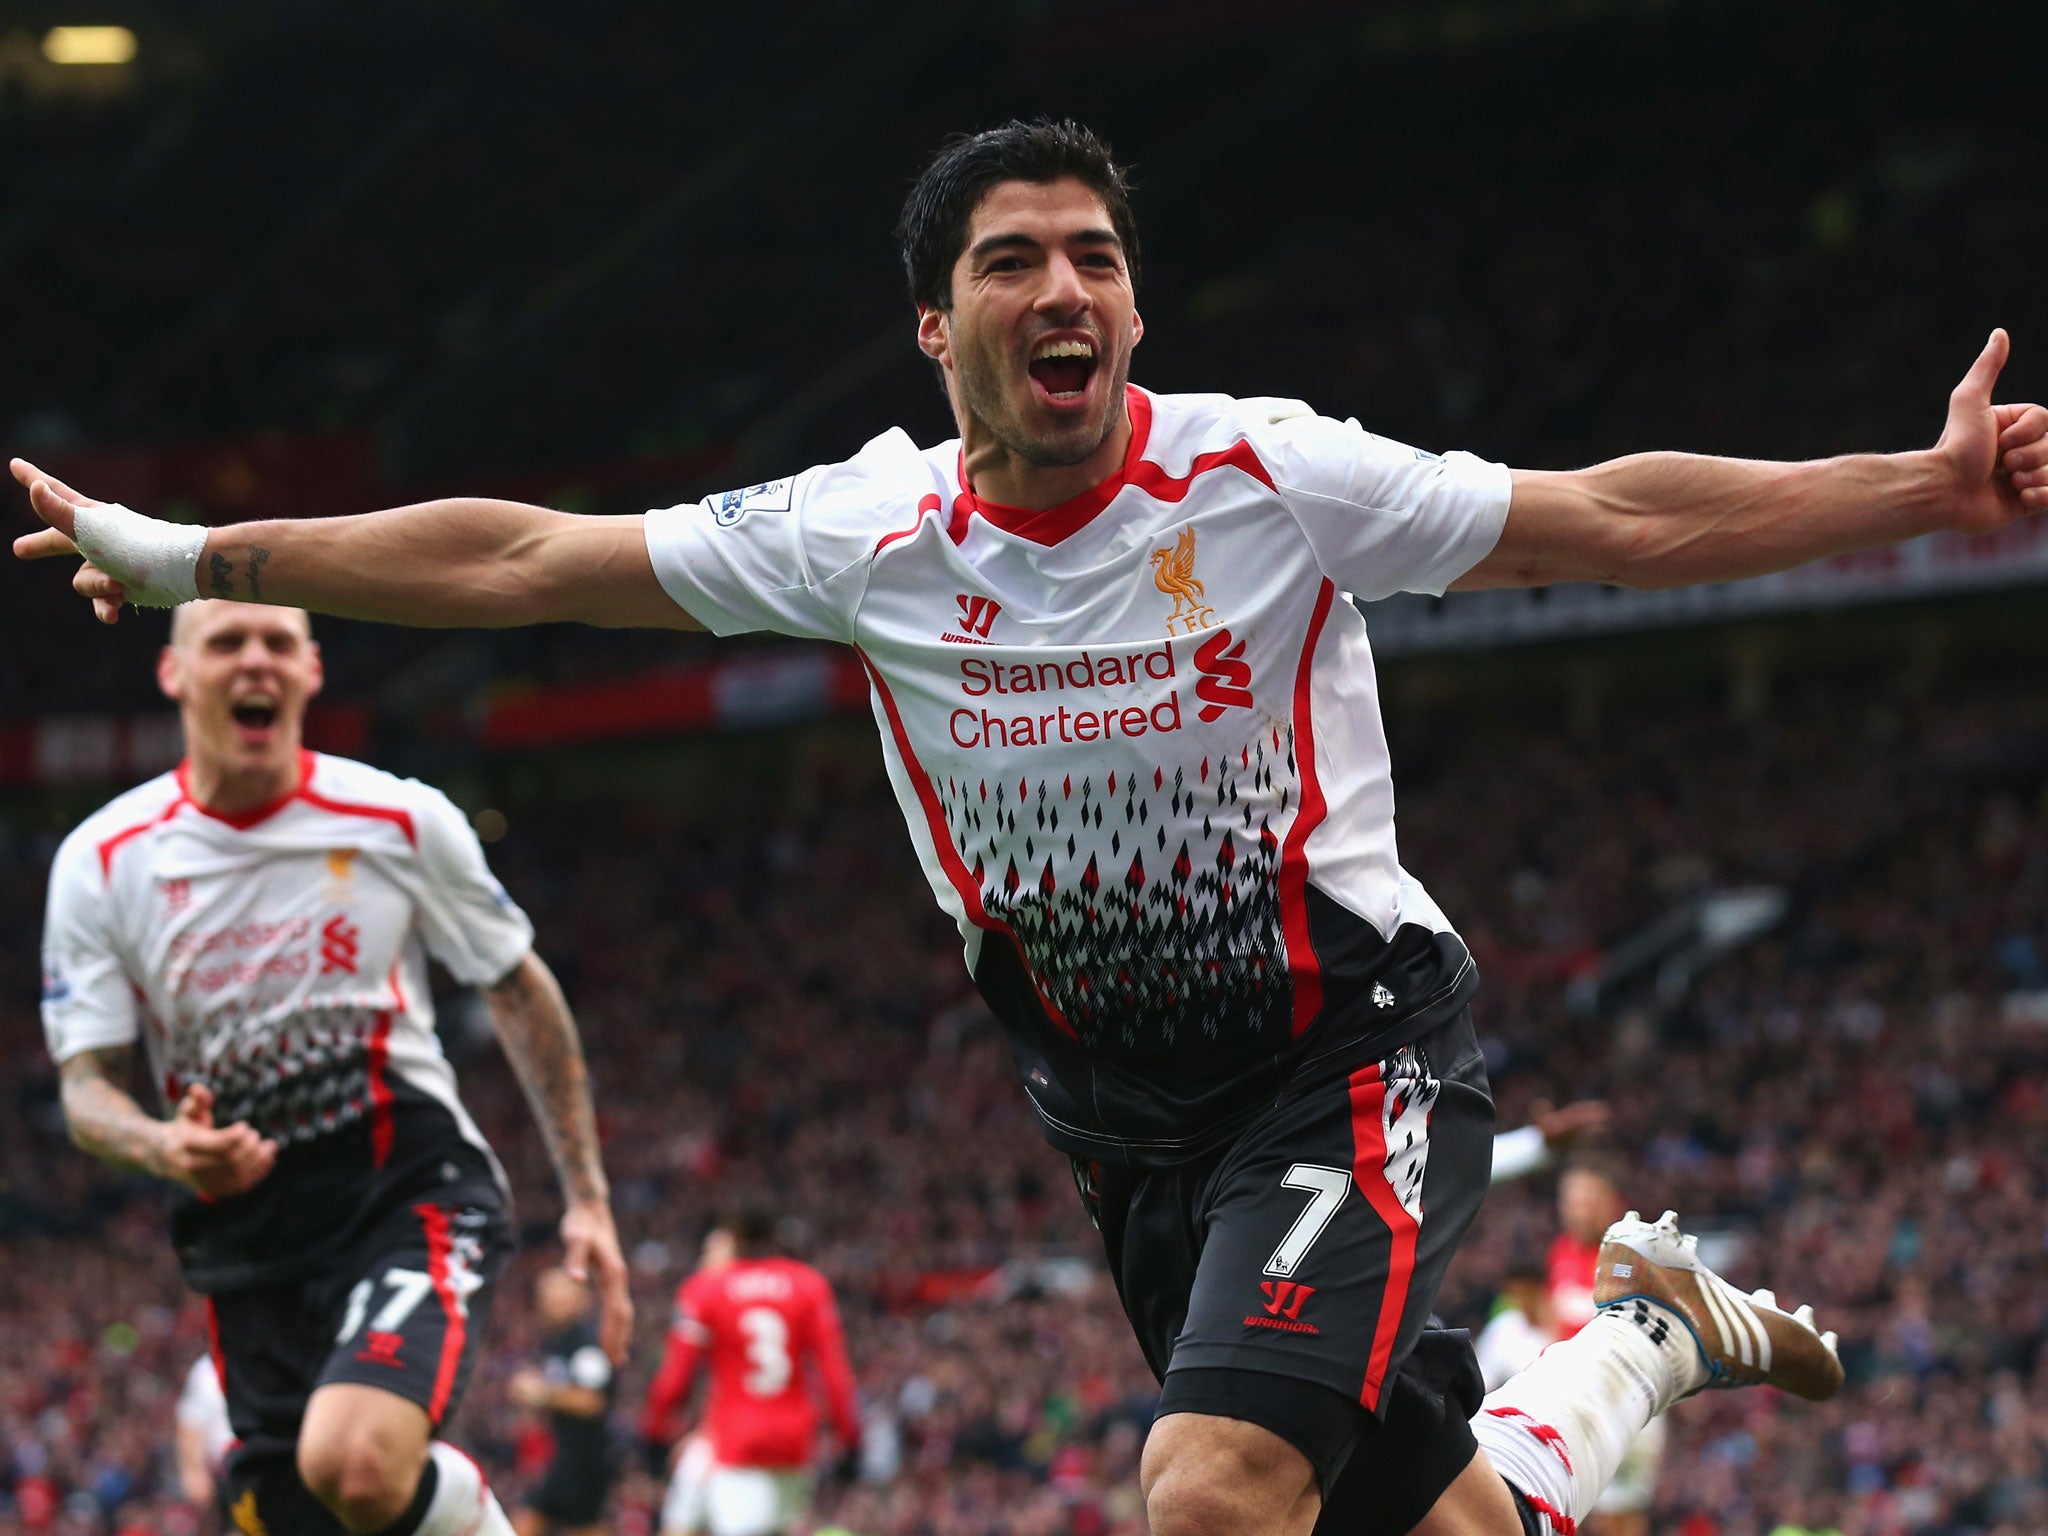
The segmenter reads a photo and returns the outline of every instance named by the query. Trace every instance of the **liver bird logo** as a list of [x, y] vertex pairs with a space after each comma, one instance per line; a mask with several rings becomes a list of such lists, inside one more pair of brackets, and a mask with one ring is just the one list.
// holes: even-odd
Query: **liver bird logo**
[[1171, 548], [1160, 547], [1151, 551], [1155, 586], [1174, 600], [1174, 608], [1167, 621], [1168, 634], [1191, 634], [1214, 625], [1214, 611], [1203, 603], [1206, 588], [1194, 572], [1196, 553], [1196, 532], [1192, 525], [1183, 529], [1175, 546]]

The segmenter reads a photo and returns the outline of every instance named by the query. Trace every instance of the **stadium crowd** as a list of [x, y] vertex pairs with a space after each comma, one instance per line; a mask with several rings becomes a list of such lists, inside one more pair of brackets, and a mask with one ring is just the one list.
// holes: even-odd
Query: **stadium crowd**
[[[1477, 1006], [1506, 1125], [1540, 1098], [1608, 1097], [1646, 1209], [1674, 1205], [1721, 1246], [1734, 1277], [1813, 1302], [1841, 1333], [1850, 1389], [1821, 1409], [1758, 1393], [1682, 1404], [1652, 1528], [1696, 1536], [1839, 1530], [1845, 1536], [2010, 1536], [2048, 1526], [2048, 959], [2048, 691], [1991, 682], [1919, 697], [1822, 683], [1757, 719], [1691, 705], [1643, 711], [1591, 739], [1504, 719], [1467, 721], [1455, 753], [1418, 742], [1403, 799], [1404, 856], [1464, 926], [1489, 980]], [[839, 1285], [867, 1428], [862, 1482], [821, 1493], [820, 1520], [869, 1536], [1133, 1536], [1143, 1528], [1134, 1467], [1153, 1395], [1058, 1157], [1042, 1146], [993, 1026], [968, 992], [951, 931], [931, 910], [882, 787], [840, 753], [820, 752], [761, 820], [679, 797], [525, 805], [493, 857], [536, 921], [583, 1021], [642, 1316], [618, 1421], [622, 1436], [658, 1354], [669, 1298], [718, 1207], [752, 1193], [787, 1211], [790, 1242]], [[168, 1453], [172, 1394], [205, 1331], [161, 1241], [157, 1200], [65, 1146], [29, 1000], [47, 838], [16, 833], [0, 870], [0, 1005], [14, 1114], [0, 1117], [0, 1531], [95, 1536], [207, 1532], [213, 1517], [179, 1505]], [[1707, 970], [1675, 1008], [1625, 988], [1591, 1011], [1574, 985], [1616, 940], [1698, 890], [1760, 882], [1787, 888], [1792, 914], [1780, 929]], [[505, 1392], [537, 1345], [528, 1282], [547, 1255], [550, 1211], [521, 1211], [532, 1250], [509, 1271], [457, 1432], [513, 1494], [545, 1460], [544, 1432]], [[1539, 1253], [1553, 1230], [1548, 1178], [1496, 1190], [1442, 1297], [1453, 1322], [1479, 1324], [1508, 1265]], [[552, 1186], [515, 1089], [458, 994], [443, 1012], [471, 1104], [530, 1201]], [[618, 1531], [647, 1531], [657, 1487], [635, 1470], [620, 1485]]]

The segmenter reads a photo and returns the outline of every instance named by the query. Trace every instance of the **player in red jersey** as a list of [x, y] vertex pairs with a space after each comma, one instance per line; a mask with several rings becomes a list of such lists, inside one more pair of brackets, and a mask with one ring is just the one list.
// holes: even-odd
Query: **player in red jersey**
[[830, 1284], [812, 1267], [774, 1252], [774, 1217], [749, 1207], [726, 1224], [734, 1245], [731, 1262], [701, 1268], [679, 1287], [667, 1353], [649, 1394], [641, 1428], [644, 1440], [666, 1445], [674, 1412], [686, 1399], [700, 1365], [708, 1361], [711, 1383], [704, 1421], [714, 1463], [705, 1488], [705, 1523], [712, 1536], [780, 1536], [803, 1511], [818, 1443], [820, 1391], [842, 1450], [852, 1454], [860, 1438], [853, 1377]]
[[[1546, 1257], [1546, 1291], [1555, 1338], [1570, 1338], [1595, 1318], [1598, 1257], [1605, 1232], [1626, 1213], [1624, 1164], [1610, 1154], [1575, 1154], [1560, 1175], [1557, 1202], [1560, 1230]], [[1583, 1527], [1588, 1536], [1645, 1536], [1659, 1468], [1668, 1436], [1667, 1419], [1661, 1415], [1651, 1418], [1635, 1436], [1593, 1507], [1593, 1519]]]

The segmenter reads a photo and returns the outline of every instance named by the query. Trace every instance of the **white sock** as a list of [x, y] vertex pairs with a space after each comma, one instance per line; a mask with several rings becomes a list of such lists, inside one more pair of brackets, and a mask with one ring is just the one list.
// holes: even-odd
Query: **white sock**
[[1544, 1517], [1556, 1536], [1573, 1536], [1636, 1436], [1649, 1420], [1706, 1380], [1705, 1368], [1689, 1332], [1667, 1309], [1639, 1300], [1601, 1311], [1576, 1336], [1549, 1346], [1534, 1363], [1487, 1396], [1471, 1427], [1494, 1469]]
[[428, 1450], [439, 1479], [431, 1501], [413, 1536], [514, 1536], [513, 1529], [474, 1461], [446, 1442], [434, 1441]]

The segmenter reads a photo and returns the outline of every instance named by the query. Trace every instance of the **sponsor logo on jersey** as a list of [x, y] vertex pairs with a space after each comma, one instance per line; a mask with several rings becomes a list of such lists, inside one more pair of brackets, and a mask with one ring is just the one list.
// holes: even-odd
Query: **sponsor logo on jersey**
[[987, 641], [993, 621], [1001, 611], [1001, 605], [985, 596], [965, 594], [956, 594], [956, 602], [960, 610], [960, 616], [955, 622], [964, 635], [957, 637], [949, 632], [944, 638], [950, 641], [965, 639], [965, 643], [976, 643], [971, 637], [978, 637], [982, 641]]
[[1243, 1321], [1245, 1326], [1272, 1328], [1282, 1331], [1319, 1334], [1320, 1330], [1314, 1324], [1301, 1321], [1300, 1315], [1304, 1305], [1317, 1288], [1289, 1280], [1268, 1279], [1260, 1282], [1264, 1315], [1248, 1314]]
[[321, 974], [356, 974], [361, 931], [343, 914], [338, 914], [321, 927]]
[[747, 513], [753, 511], [788, 511], [793, 503], [793, 477], [759, 483], [749, 487], [729, 490], [707, 500], [714, 522], [723, 527], [733, 526]]
[[1253, 670], [1242, 658], [1246, 642], [1234, 641], [1229, 628], [1216, 630], [1196, 651], [1194, 659], [1197, 670], [1202, 674], [1196, 684], [1196, 695], [1203, 703], [1197, 714], [1204, 723], [1213, 723], [1229, 708], [1252, 708], [1255, 700], [1250, 690]]
[[1175, 546], [1154, 548], [1151, 552], [1154, 585], [1173, 600], [1174, 607], [1167, 621], [1167, 634], [1172, 635], [1190, 635], [1215, 625], [1214, 610], [1204, 604], [1205, 587], [1195, 573], [1196, 533], [1192, 525], [1183, 529]]

